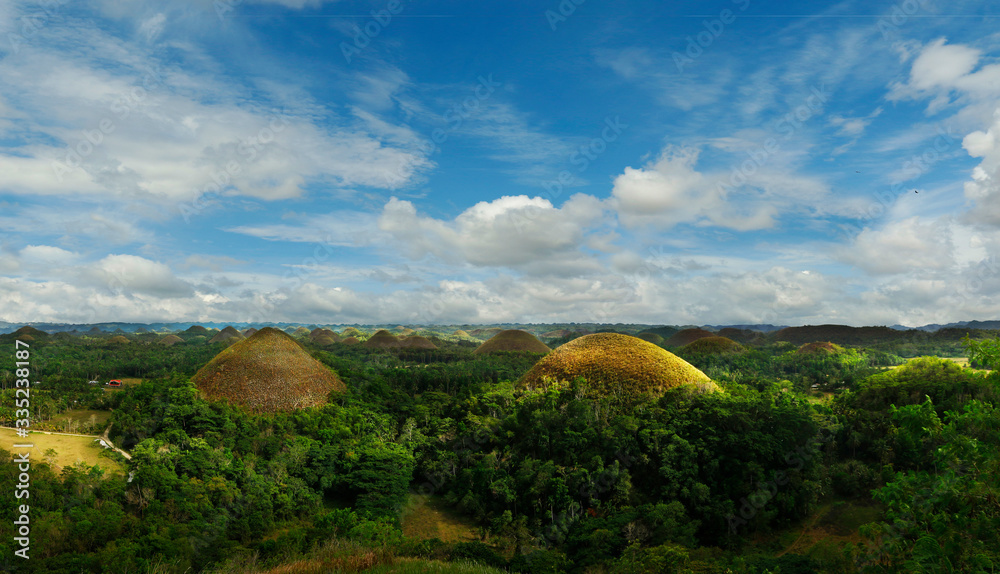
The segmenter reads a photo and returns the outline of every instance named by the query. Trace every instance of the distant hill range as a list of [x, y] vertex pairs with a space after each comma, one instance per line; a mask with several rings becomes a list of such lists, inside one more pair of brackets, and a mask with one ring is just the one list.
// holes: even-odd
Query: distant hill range
[[[928, 337], [958, 340], [968, 333], [978, 336], [995, 336], [1000, 329], [1000, 320], [974, 321], [907, 327], [902, 325], [857, 327], [830, 324], [822, 325], [788, 326], [765, 324], [706, 325], [699, 327], [714, 332], [738, 330], [752, 337], [754, 330], [766, 339], [788, 342], [799, 345], [822, 340], [843, 345], [863, 345]], [[466, 331], [489, 328], [520, 329], [541, 337], [562, 330], [578, 335], [597, 332], [616, 332], [634, 335], [652, 333], [668, 339], [682, 330], [698, 327], [691, 325], [594, 324], [561, 323], [545, 324], [520, 324], [505, 323], [496, 325], [420, 326], [425, 330], [436, 330], [449, 333], [458, 327]], [[281, 329], [304, 327], [302, 323], [231, 323], [225, 322], [135, 323], [113, 322], [92, 324], [46, 323], [27, 323], [33, 327], [51, 334], [65, 331], [83, 334], [95, 328], [106, 333], [181, 332], [195, 325], [219, 329], [230, 326], [241, 331], [250, 327], [261, 328], [269, 326]], [[26, 324], [18, 323], [0, 322], [0, 334], [12, 333]], [[396, 325], [355, 325], [351, 326], [370, 333], [382, 328], [393, 329]], [[341, 329], [349, 325], [343, 324], [323, 324], [323, 328]], [[318, 325], [312, 324], [307, 328], [315, 329]]]
[[714, 331], [718, 331], [725, 328], [744, 330], [758, 331], [766, 334], [786, 328], [788, 326], [778, 326], [770, 324], [739, 324], [737, 325], [706, 325], [702, 327]]
[[894, 325], [890, 328], [897, 330], [909, 330], [914, 329], [923, 331], [934, 332], [943, 329], [961, 328], [970, 329], [995, 330], [1000, 329], [1000, 320], [981, 321], [975, 320], [973, 321], [967, 321], [944, 324], [930, 324], [918, 327], [909, 327], [901, 325]]

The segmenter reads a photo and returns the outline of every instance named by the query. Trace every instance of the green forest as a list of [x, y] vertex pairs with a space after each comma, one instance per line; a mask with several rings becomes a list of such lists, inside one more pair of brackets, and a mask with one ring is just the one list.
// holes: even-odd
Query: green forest
[[[1, 450], [0, 569], [13, 572], [78, 573], [560, 572], [575, 573], [935, 573], [1000, 571], [1000, 380], [1000, 339], [994, 331], [965, 337], [881, 340], [803, 348], [804, 342], [757, 336], [733, 345], [669, 345], [671, 332], [648, 331], [644, 338], [694, 366], [717, 384], [721, 392], [695, 392], [683, 385], [656, 392], [601, 392], [584, 376], [527, 385], [521, 379], [546, 355], [522, 351], [475, 352], [484, 340], [427, 329], [428, 347], [388, 346], [353, 345], [296, 335], [301, 348], [342, 379], [347, 391], [331, 392], [325, 405], [261, 414], [223, 400], [207, 400], [193, 380], [197, 372], [230, 344], [185, 331], [173, 345], [156, 344], [161, 334], [128, 335], [126, 344], [100, 336], [35, 334], [30, 343], [32, 426], [42, 425], [76, 409], [108, 412], [109, 439], [132, 458], [109, 449], [99, 455], [108, 463], [59, 465], [31, 452], [30, 499], [14, 501], [20, 473], [12, 451]], [[11, 427], [17, 415], [15, 335], [0, 336], [0, 423]], [[414, 526], [431, 509], [440, 509], [463, 535], [443, 540]], [[18, 504], [30, 504], [30, 560], [15, 556]], [[576, 332], [543, 339], [553, 349], [578, 337]], [[119, 390], [104, 385], [111, 378], [128, 380]]]

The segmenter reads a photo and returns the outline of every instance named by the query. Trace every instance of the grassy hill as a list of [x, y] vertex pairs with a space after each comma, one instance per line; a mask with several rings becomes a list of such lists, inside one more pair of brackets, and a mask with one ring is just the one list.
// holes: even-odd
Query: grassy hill
[[601, 333], [583, 336], [561, 346], [542, 359], [520, 380], [520, 384], [531, 387], [542, 385], [545, 378], [570, 381], [580, 376], [584, 377], [598, 395], [632, 396], [648, 393], [658, 393], [677, 386], [690, 384], [712, 391], [719, 390], [716, 384], [703, 373], [682, 359], [659, 347], [641, 339], [627, 335], [610, 333]]
[[277, 329], [264, 328], [253, 335], [228, 347], [197, 372], [192, 379], [209, 400], [225, 399], [254, 411], [266, 412], [285, 411], [324, 404], [330, 391], [343, 391], [347, 389], [335, 373], [314, 359], [290, 336]]

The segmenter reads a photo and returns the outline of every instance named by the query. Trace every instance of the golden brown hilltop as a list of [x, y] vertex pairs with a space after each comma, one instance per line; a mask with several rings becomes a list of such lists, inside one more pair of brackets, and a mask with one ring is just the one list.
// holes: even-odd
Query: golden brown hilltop
[[250, 337], [235, 343], [220, 353], [194, 375], [193, 381], [209, 400], [227, 399], [254, 412], [266, 412], [287, 411], [325, 404], [331, 391], [346, 391], [345, 385], [333, 371], [311, 357], [292, 337], [277, 329], [268, 327], [260, 330]]
[[671, 388], [691, 384], [703, 391], [719, 391], [718, 386], [705, 374], [679, 357], [651, 343], [632, 336], [614, 333], [598, 333], [580, 337], [559, 347], [542, 359], [521, 379], [521, 383], [531, 387], [543, 384], [543, 378], [548, 377], [557, 380], [571, 381], [580, 376], [586, 379], [592, 391], [599, 396], [635, 396], [649, 393], [660, 394]]
[[475, 350], [473, 354], [484, 354], [507, 351], [531, 352], [536, 353], [547, 353], [552, 350], [532, 334], [522, 330], [504, 330], [494, 336], [486, 341]]

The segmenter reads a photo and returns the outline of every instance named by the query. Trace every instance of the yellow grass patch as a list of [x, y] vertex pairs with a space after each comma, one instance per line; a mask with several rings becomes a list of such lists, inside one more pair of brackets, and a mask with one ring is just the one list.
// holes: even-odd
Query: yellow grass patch
[[450, 508], [444, 501], [437, 497], [411, 494], [402, 517], [402, 530], [404, 535], [409, 538], [421, 540], [437, 538], [447, 543], [473, 541], [478, 539], [476, 525]]
[[[862, 541], [859, 531], [859, 526], [882, 519], [882, 509], [878, 504], [864, 501], [839, 501], [822, 505], [812, 516], [806, 519], [800, 527], [781, 533], [777, 542], [783, 549], [775, 555], [779, 557], [788, 553], [799, 554], [808, 556], [832, 553], [838, 556], [847, 543], [857, 544]], [[756, 542], [765, 542], [763, 539]]]
[[57, 472], [63, 467], [82, 462], [92, 466], [100, 466], [107, 471], [120, 473], [124, 470], [117, 462], [111, 459], [98, 457], [104, 449], [95, 440], [97, 436], [74, 436], [55, 434], [46, 434], [42, 432], [31, 432], [27, 438], [18, 437], [14, 429], [6, 428], [0, 428], [0, 446], [6, 450], [14, 452], [13, 444], [34, 444], [32, 449], [17, 449], [18, 453], [28, 451], [31, 460], [39, 461], [46, 460], [46, 452], [50, 449], [54, 450], [56, 454], [49, 457]]

